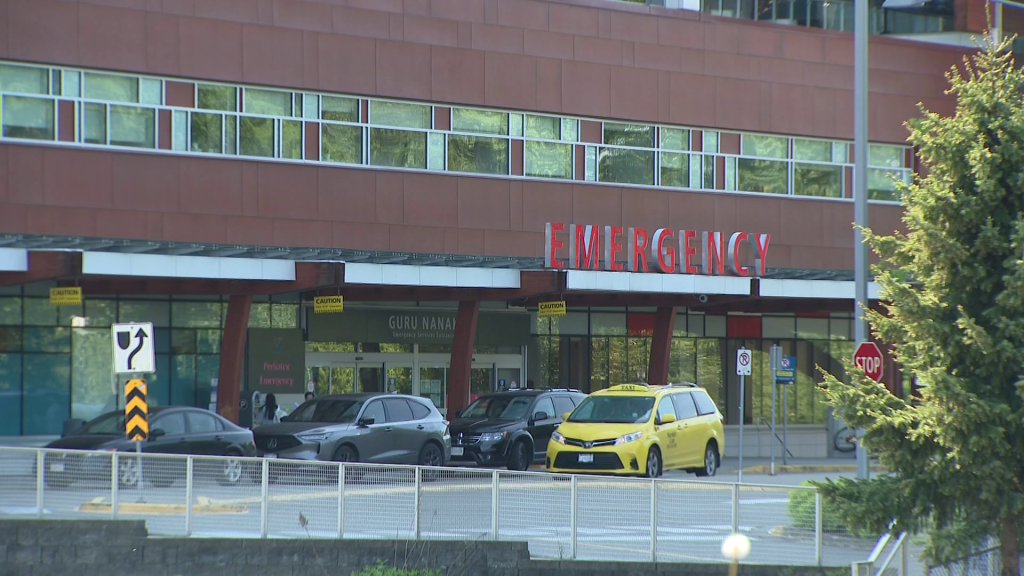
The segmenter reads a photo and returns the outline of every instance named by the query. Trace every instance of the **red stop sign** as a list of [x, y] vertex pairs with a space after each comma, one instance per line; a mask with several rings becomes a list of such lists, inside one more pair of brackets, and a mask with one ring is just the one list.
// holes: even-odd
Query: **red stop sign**
[[877, 382], [881, 380], [883, 369], [883, 357], [881, 352], [877, 345], [872, 342], [863, 342], [857, 348], [853, 356], [854, 364], [864, 370], [867, 376]]

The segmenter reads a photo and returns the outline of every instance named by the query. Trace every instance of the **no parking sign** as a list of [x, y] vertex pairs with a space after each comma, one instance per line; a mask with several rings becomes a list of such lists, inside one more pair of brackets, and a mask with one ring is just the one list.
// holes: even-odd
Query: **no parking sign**
[[736, 371], [737, 375], [743, 376], [752, 375], [752, 355], [750, 350], [745, 348], [741, 348], [737, 350]]

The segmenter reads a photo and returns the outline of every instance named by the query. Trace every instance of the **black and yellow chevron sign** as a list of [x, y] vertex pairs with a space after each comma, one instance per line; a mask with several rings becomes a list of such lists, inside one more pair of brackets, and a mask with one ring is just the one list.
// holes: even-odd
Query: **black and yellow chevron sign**
[[125, 386], [125, 422], [128, 441], [146, 441], [149, 435], [147, 389], [145, 380], [134, 379], [128, 381]]

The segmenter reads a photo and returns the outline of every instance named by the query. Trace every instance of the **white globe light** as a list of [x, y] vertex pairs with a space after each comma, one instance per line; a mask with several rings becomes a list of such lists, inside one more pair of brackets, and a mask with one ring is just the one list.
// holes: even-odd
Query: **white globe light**
[[749, 538], [742, 534], [736, 533], [726, 538], [723, 542], [721, 548], [723, 556], [731, 560], [740, 560], [744, 558], [749, 554], [751, 546]]

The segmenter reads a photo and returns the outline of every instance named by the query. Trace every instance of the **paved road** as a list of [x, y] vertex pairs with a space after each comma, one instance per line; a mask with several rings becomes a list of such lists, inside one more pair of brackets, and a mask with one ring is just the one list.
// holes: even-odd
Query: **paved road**
[[[671, 471], [659, 485], [652, 508], [650, 481], [577, 477], [576, 558], [608, 560], [651, 560], [651, 514], [657, 518], [657, 560], [721, 562], [719, 545], [732, 529], [732, 480], [727, 474], [699, 483], [693, 475]], [[422, 538], [491, 538], [492, 512], [496, 503], [498, 536], [503, 539], [527, 540], [533, 557], [565, 558], [572, 557], [571, 483], [563, 477], [539, 473], [501, 474], [497, 502], [493, 502], [491, 470], [440, 471], [441, 478], [424, 473], [419, 499], [419, 531]], [[416, 495], [414, 475], [407, 470], [352, 467], [346, 477], [341, 512], [345, 537], [406, 538], [416, 535]], [[268, 485], [267, 532], [276, 537], [337, 537], [339, 516], [338, 475], [324, 470], [295, 469]], [[739, 529], [752, 539], [751, 563], [814, 564], [815, 557], [814, 533], [794, 527], [786, 509], [791, 488], [745, 485], [739, 489]], [[233, 487], [221, 486], [210, 478], [195, 478], [191, 533], [198, 536], [260, 536], [263, 517], [260, 483], [247, 481]], [[119, 489], [120, 517], [145, 519], [152, 535], [186, 534], [185, 485], [183, 477], [167, 488]], [[110, 517], [110, 482], [78, 482], [67, 488], [44, 490], [45, 514], [57, 517]], [[0, 514], [35, 514], [35, 476], [10, 475], [0, 483]], [[867, 557], [875, 541], [826, 535], [822, 554], [825, 565], [842, 565]], [[788, 477], [762, 475], [776, 485]], [[744, 474], [745, 483], [762, 479], [756, 474]]]

